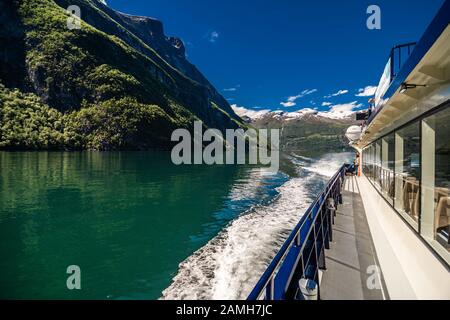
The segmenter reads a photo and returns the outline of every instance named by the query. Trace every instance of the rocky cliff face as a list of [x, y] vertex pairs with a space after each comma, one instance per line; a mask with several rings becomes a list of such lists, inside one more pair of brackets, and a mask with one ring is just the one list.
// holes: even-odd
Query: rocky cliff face
[[[74, 129], [82, 139], [76, 143], [83, 148], [119, 149], [123, 147], [140, 149], [170, 144], [170, 128], [179, 127], [190, 128], [194, 119], [202, 120], [205, 126], [222, 130], [240, 127], [242, 123], [226, 101], [200, 72], [186, 58], [184, 45], [180, 39], [166, 36], [161, 22], [153, 18], [128, 15], [115, 11], [97, 0], [13, 0], [0, 3], [0, 43], [0, 83], [6, 86], [5, 95], [10, 99], [22, 99], [33, 104], [35, 100], [15, 93], [8, 93], [8, 89], [17, 88], [23, 93], [30, 93], [37, 96], [40, 102], [61, 113], [63, 125], [60, 130]], [[152, 119], [139, 118], [145, 125], [145, 132], [134, 125], [132, 137], [139, 137], [139, 144], [132, 138], [126, 128], [127, 117], [136, 116], [132, 114], [110, 114], [111, 110], [121, 113], [126, 111], [115, 107], [125, 102], [142, 110], [143, 114], [152, 114]], [[91, 122], [95, 119], [99, 126], [102, 122], [101, 117], [108, 117], [113, 121], [121, 117], [121, 138], [113, 137], [114, 131], [108, 129], [108, 135]], [[81, 11], [81, 29], [68, 30], [66, 8], [71, 5], [77, 5]], [[31, 141], [16, 137], [14, 146], [29, 145]], [[20, 119], [20, 107], [12, 102], [12, 106]], [[14, 119], [0, 119], [9, 128]], [[150, 132], [152, 122], [155, 130], [162, 127], [164, 132]], [[65, 139], [63, 148], [72, 148], [70, 144]], [[47, 110], [45, 106], [38, 105], [35, 110]], [[65, 122], [69, 118], [75, 121], [70, 126]], [[99, 141], [99, 135], [108, 141]], [[8, 146], [8, 141], [2, 146]], [[133, 110], [131, 106], [127, 112]]]
[[6, 84], [12, 87], [20, 87], [26, 76], [25, 57], [24, 30], [20, 22], [20, 18], [17, 12], [16, 7], [11, 4], [1, 0], [0, 5], [0, 20], [1, 24], [0, 31], [0, 79], [4, 79], [8, 82]]
[[[136, 16], [126, 14], [115, 11], [106, 5], [101, 1], [95, 1], [89, 2], [85, 0], [55, 0], [61, 7], [65, 8], [71, 5], [78, 5], [81, 9], [82, 15], [82, 19], [94, 27], [107, 33], [116, 36], [140, 52], [148, 56], [155, 61], [168, 73], [173, 76], [178, 77], [178, 73], [199, 85], [202, 90], [201, 94], [204, 101], [212, 101], [220, 108], [234, 117], [238, 118], [226, 100], [218, 92], [214, 87], [198, 69], [186, 59], [184, 44], [180, 38], [166, 36], [164, 32], [163, 23], [156, 19], [150, 17]], [[204, 103], [200, 102], [201, 109], [204, 109], [202, 116], [215, 118], [210, 114], [209, 107], [209, 103]], [[159, 80], [166, 85], [171, 85], [170, 79], [166, 79], [165, 75], [154, 70]], [[181, 97], [191, 101], [190, 93], [183, 92], [177, 87]], [[192, 102], [199, 103], [195, 98]]]

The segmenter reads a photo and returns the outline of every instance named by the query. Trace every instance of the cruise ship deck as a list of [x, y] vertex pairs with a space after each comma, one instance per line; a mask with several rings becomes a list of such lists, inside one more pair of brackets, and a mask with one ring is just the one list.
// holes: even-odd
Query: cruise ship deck
[[345, 176], [342, 192], [342, 204], [337, 208], [333, 229], [333, 240], [330, 245], [330, 249], [325, 251], [326, 268], [323, 272], [320, 288], [320, 295], [322, 300], [382, 300], [386, 299], [383, 276], [378, 262], [372, 237], [368, 223], [358, 184], [358, 178], [354, 176]]
[[392, 47], [373, 98], [369, 100], [370, 107], [355, 117], [359, 124], [349, 127], [346, 135], [355, 151], [353, 163], [342, 166], [303, 215], [265, 271], [249, 296], [249, 300], [264, 299], [268, 300], [385, 299], [399, 300], [450, 299], [450, 47], [450, 0], [446, 0], [418, 42], [401, 44]]

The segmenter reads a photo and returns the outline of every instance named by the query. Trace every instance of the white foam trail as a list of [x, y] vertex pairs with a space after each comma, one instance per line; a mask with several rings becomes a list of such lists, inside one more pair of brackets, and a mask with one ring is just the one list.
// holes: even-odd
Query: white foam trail
[[[172, 284], [162, 292], [162, 299], [245, 299], [262, 274], [269, 263], [311, 202], [313, 197], [308, 190], [306, 183], [325, 178], [310, 173], [306, 178], [293, 178], [278, 188], [279, 196], [272, 202], [265, 206], [257, 206], [233, 221], [213, 239], [180, 264], [178, 273], [173, 279]], [[340, 157], [330, 157], [328, 161], [326, 170], [334, 173], [342, 163]], [[323, 162], [316, 167], [323, 168]]]
[[316, 173], [329, 178], [333, 176], [342, 164], [350, 161], [354, 153], [330, 153], [321, 158], [317, 161], [314, 162], [310, 165], [302, 168], [308, 171]]
[[297, 158], [307, 161], [312, 161], [313, 159], [311, 158], [296, 154], [297, 153], [291, 153], [291, 155]]
[[306, 208], [310, 200], [304, 192], [301, 179], [297, 178], [289, 181], [279, 188], [280, 194], [279, 198], [267, 206], [256, 207], [232, 222], [216, 237], [186, 260], [180, 264], [179, 273], [174, 277], [172, 285], [163, 292], [163, 298], [168, 299], [243, 299], [250, 291], [289, 232], [297, 222], [301, 214]]

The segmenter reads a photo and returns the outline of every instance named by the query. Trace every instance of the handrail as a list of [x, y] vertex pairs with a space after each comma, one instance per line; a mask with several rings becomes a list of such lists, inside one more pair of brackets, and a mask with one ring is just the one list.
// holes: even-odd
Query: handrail
[[[390, 53], [391, 69], [390, 83], [393, 83], [392, 82], [404, 64], [411, 54], [417, 42], [409, 42], [411, 43], [400, 44], [402, 45], [397, 45], [392, 48]], [[406, 48], [407, 50], [407, 54], [406, 56], [402, 56], [402, 49], [403, 49]]]
[[[248, 297], [247, 300], [258, 300], [266, 290], [266, 299], [274, 299], [274, 292], [275, 278], [278, 273], [291, 249], [294, 245], [295, 241], [300, 244], [299, 236], [303, 226], [304, 226], [316, 206], [318, 205], [315, 216], [307, 232], [308, 237], [316, 225], [315, 223], [320, 211], [325, 203], [328, 199], [331, 192], [334, 192], [334, 198], [336, 198], [336, 184], [345, 173], [347, 165], [344, 164], [334, 175], [327, 184], [322, 191], [308, 208], [284, 243], [263, 274]], [[300, 255], [305, 248], [307, 242], [303, 242], [300, 247], [298, 255]], [[289, 278], [292, 278], [292, 274], [293, 270], [289, 270], [291, 271]]]
[[[370, 123], [383, 101], [384, 95], [386, 91], [392, 83], [395, 78], [402, 68], [403, 65], [407, 60], [412, 53], [415, 46], [417, 42], [411, 42], [392, 47], [389, 53], [388, 59], [382, 74], [375, 92], [374, 101], [374, 105], [373, 105], [375, 109], [369, 117], [368, 123]], [[402, 55], [402, 51], [406, 51], [406, 55]]]

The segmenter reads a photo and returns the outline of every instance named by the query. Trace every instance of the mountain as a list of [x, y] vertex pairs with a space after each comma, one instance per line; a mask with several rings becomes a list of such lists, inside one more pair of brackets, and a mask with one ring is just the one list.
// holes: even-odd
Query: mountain
[[345, 133], [349, 126], [356, 124], [354, 111], [343, 111], [321, 112], [308, 108], [293, 112], [261, 110], [262, 111], [256, 111], [234, 106], [234, 110], [243, 119], [252, 126], [257, 128], [280, 129], [280, 146], [285, 151], [307, 151], [330, 152], [335, 151], [350, 150]]
[[[239, 127], [244, 125], [225, 100], [195, 66], [186, 59], [184, 44], [179, 38], [166, 36], [161, 22], [153, 18], [129, 15], [115, 11], [101, 1], [91, 0], [13, 0], [0, 2], [0, 138], [0, 149], [89, 149], [106, 150], [131, 149], [169, 148], [171, 132], [180, 127], [191, 129], [194, 119], [201, 119], [205, 126], [222, 130]], [[81, 29], [69, 29], [67, 23], [70, 16], [65, 10], [72, 5], [79, 6], [81, 14]]]

